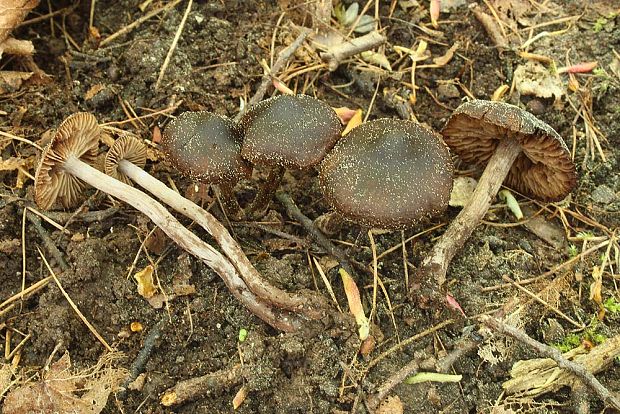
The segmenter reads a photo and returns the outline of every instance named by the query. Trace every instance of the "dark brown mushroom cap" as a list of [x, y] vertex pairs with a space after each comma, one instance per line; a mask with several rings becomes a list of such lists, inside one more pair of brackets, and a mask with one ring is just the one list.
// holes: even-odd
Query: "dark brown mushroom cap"
[[340, 121], [334, 110], [324, 102], [306, 95], [281, 95], [261, 102], [249, 109], [240, 120], [244, 135], [244, 140], [242, 148], [242, 156], [254, 164], [258, 164], [301, 169], [310, 167], [319, 163], [339, 139], [342, 129]]
[[40, 208], [45, 209], [51, 208], [57, 200], [65, 209], [77, 204], [80, 195], [86, 186], [82, 181], [70, 174], [64, 172], [62, 165], [65, 160], [73, 156], [91, 165], [95, 164], [100, 139], [103, 134], [103, 130], [99, 126], [96, 118], [91, 113], [77, 113], [68, 117], [62, 122], [51, 141], [41, 154], [35, 176], [35, 201]]
[[201, 112], [185, 112], [170, 123], [164, 131], [161, 146], [169, 162], [182, 173], [195, 180], [209, 183], [236, 182], [250, 173], [250, 166], [242, 158], [240, 154], [242, 138], [241, 131], [232, 120], [226, 117], [203, 111]]
[[361, 124], [339, 141], [321, 164], [319, 177], [323, 193], [328, 203], [346, 218], [366, 226], [393, 229], [410, 227], [424, 218], [439, 214], [447, 208], [452, 186], [453, 166], [449, 151], [439, 134], [414, 122], [389, 119], [380, 119]]
[[105, 173], [127, 184], [131, 184], [131, 180], [123, 173], [118, 170], [118, 165], [121, 160], [126, 160], [141, 168], [145, 167], [147, 155], [147, 150], [146, 145], [137, 138], [130, 135], [124, 135], [117, 139], [105, 155], [104, 166]]
[[551, 127], [526, 111], [508, 103], [482, 100], [475, 100], [460, 105], [452, 115], [442, 132], [446, 143], [465, 162], [484, 167], [494, 152], [499, 141], [506, 137], [511, 137], [521, 144], [522, 152], [515, 161], [504, 182], [509, 187], [523, 194], [542, 201], [559, 201], [568, 195], [576, 185], [577, 179], [576, 170], [569, 150], [560, 135]]

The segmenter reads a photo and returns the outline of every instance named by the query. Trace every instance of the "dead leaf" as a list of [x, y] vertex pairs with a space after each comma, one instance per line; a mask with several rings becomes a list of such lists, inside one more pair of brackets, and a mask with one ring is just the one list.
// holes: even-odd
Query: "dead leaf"
[[454, 55], [454, 54], [459, 47], [460, 46], [458, 42], [456, 42], [448, 49], [444, 55], [433, 59], [434, 64], [440, 67], [444, 66], [451, 61]]
[[0, 71], [0, 94], [8, 93], [16, 91], [21, 87], [23, 82], [31, 78], [34, 72], [3, 71]]
[[90, 100], [100, 92], [106, 89], [106, 86], [102, 84], [94, 84], [85, 94], [84, 99], [88, 101]]
[[157, 290], [157, 288], [154, 283], [153, 274], [154, 269], [152, 265], [148, 265], [142, 270], [133, 275], [137, 283], [137, 287], [138, 293], [146, 299], [148, 299], [154, 296]]
[[0, 159], [0, 171], [11, 171], [17, 169], [22, 166], [26, 163], [26, 160], [22, 158], [15, 157], [11, 157], [7, 159]]
[[244, 384], [238, 391], [233, 399], [232, 403], [233, 407], [234, 410], [238, 409], [245, 400], [247, 396], [248, 390], [246, 386]]
[[[567, 242], [566, 235], [562, 227], [557, 222], [548, 220], [543, 216], [535, 216], [523, 223], [524, 227], [545, 242], [552, 246], [557, 250], [561, 251], [565, 249]], [[533, 209], [528, 209], [524, 206], [524, 213], [528, 216], [534, 213]]]
[[401, 414], [404, 412], [404, 408], [403, 404], [400, 399], [397, 395], [391, 395], [393, 396], [388, 396], [384, 399], [376, 410], [376, 414]]
[[363, 121], [362, 114], [362, 110], [360, 109], [359, 108], [347, 123], [346, 126], [341, 135], [344, 136], [349, 133], [352, 129], [360, 125]]
[[21, 243], [20, 239], [14, 238], [16, 239], [9, 239], [1, 240], [0, 243], [0, 252], [7, 254], [11, 254], [17, 250]]
[[464, 177], [460, 176], [455, 178], [453, 183], [453, 187], [450, 196], [449, 205], [453, 207], [464, 207], [471, 197], [474, 191], [477, 184], [476, 180], [470, 177]]
[[15, 389], [8, 394], [4, 402], [3, 413], [8, 414], [51, 413], [65, 413], [98, 414], [103, 410], [112, 391], [117, 388], [126, 375], [126, 370], [110, 368], [110, 354], [104, 357], [107, 361], [101, 361], [87, 372], [72, 372], [69, 354], [65, 353], [59, 360], [55, 362], [43, 376], [41, 381], [27, 384]]
[[549, 98], [553, 97], [557, 102], [565, 93], [565, 88], [560, 78], [549, 71], [542, 65], [533, 61], [529, 61], [524, 64], [518, 66], [514, 72], [514, 79], [516, 90], [523, 95], [531, 95], [543, 98]]
[[392, 69], [389, 61], [385, 55], [377, 52], [371, 51], [365, 51], [360, 54], [362, 59], [367, 62], [378, 66], [388, 70], [388, 71], [392, 71]]
[[5, 0], [0, 3], [0, 45], [6, 40], [13, 29], [24, 20], [25, 16], [34, 8], [38, 5], [39, 0]]

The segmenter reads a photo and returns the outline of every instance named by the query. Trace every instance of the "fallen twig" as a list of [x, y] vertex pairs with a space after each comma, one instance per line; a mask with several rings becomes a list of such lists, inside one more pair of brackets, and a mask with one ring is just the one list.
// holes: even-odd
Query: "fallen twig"
[[243, 366], [236, 365], [231, 368], [222, 370], [202, 376], [178, 382], [175, 386], [167, 390], [161, 398], [161, 404], [165, 406], [174, 406], [182, 404], [186, 402], [193, 401], [204, 396], [226, 390], [238, 384], [242, 381]]
[[[372, 412], [376, 410], [380, 404], [391, 390], [411, 375], [418, 373], [421, 361], [414, 359], [400, 369], [386, 380], [368, 400], [368, 405]], [[467, 353], [477, 348], [480, 342], [478, 340], [467, 337], [461, 340], [451, 352], [440, 360], [435, 363], [435, 368], [437, 373], [446, 373], [458, 359]]]
[[[255, 104], [262, 100], [266, 92], [268, 87], [272, 82], [272, 77], [282, 69], [302, 44], [310, 33], [309, 29], [303, 29], [295, 40], [286, 48], [279, 53], [276, 61], [270, 69], [269, 73], [265, 73], [259, 86], [256, 92], [250, 99], [246, 108], [251, 105]], [[237, 122], [243, 113], [242, 111], [234, 118]]]
[[316, 226], [313, 221], [303, 214], [292, 199], [288, 193], [281, 191], [276, 193], [276, 197], [285, 208], [289, 216], [300, 223], [316, 243], [326, 250], [326, 252], [337, 259], [341, 267], [345, 269], [350, 275], [355, 275], [352, 264], [347, 255], [329, 240]]
[[162, 318], [149, 332], [145, 339], [142, 347], [130, 367], [128, 376], [121, 386], [121, 390], [118, 392], [117, 397], [120, 401], [126, 399], [128, 386], [144, 371], [146, 364], [150, 358], [152, 353], [158, 344], [158, 341], [162, 334], [163, 327], [165, 326], [165, 318]]
[[568, 360], [562, 355], [560, 351], [542, 343], [532, 338], [522, 331], [490, 316], [483, 315], [480, 319], [482, 323], [497, 332], [511, 337], [529, 347], [541, 356], [553, 359], [557, 364], [561, 368], [569, 371], [577, 377], [586, 385], [604, 402], [620, 410], [620, 402], [617, 397], [613, 395], [598, 381], [595, 376], [582, 365]]
[[373, 31], [363, 36], [349, 40], [345, 40], [341, 43], [335, 46], [330, 48], [325, 52], [321, 53], [321, 57], [328, 65], [329, 71], [335, 71], [343, 61], [350, 57], [365, 51], [370, 50], [381, 45], [387, 41], [387, 38], [382, 34], [377, 31]]

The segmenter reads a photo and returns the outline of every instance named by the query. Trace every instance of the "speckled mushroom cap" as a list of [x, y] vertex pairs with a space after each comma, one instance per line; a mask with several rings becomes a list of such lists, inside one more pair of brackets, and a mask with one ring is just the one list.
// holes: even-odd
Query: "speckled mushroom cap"
[[342, 129], [340, 121], [334, 110], [324, 102], [306, 95], [281, 95], [261, 102], [249, 109], [239, 121], [244, 133], [244, 140], [242, 148], [242, 156], [254, 164], [269, 165], [278, 165], [287, 168], [303, 169], [318, 164], [339, 139]]
[[76, 205], [79, 200], [79, 196], [86, 186], [83, 182], [71, 174], [65, 173], [61, 167], [64, 161], [70, 157], [74, 156], [91, 165], [95, 164], [100, 139], [104, 132], [99, 126], [96, 117], [89, 113], [75, 113], [64, 120], [59, 127], [51, 141], [41, 154], [35, 175], [34, 198], [38, 206], [43, 209], [50, 209], [58, 201], [65, 209]]
[[226, 117], [208, 112], [202, 111], [200, 112], [185, 112], [170, 123], [164, 131], [161, 145], [168, 161], [183, 174], [195, 180], [209, 183], [236, 182], [250, 173], [250, 166], [242, 158], [240, 154], [242, 135], [240, 130], [233, 121]]
[[410, 227], [424, 218], [439, 214], [447, 208], [452, 186], [453, 166], [449, 152], [440, 135], [415, 122], [389, 119], [380, 119], [361, 124], [340, 140], [321, 164], [319, 176], [322, 190], [327, 202], [347, 219], [371, 227], [395, 229]]
[[126, 160], [141, 168], [145, 167], [147, 155], [147, 149], [145, 144], [135, 137], [128, 135], [124, 135], [117, 139], [105, 155], [104, 166], [105, 173], [127, 184], [131, 184], [131, 180], [125, 174], [118, 170], [118, 165], [121, 160]]
[[565, 142], [555, 130], [528, 112], [508, 103], [482, 100], [475, 100], [460, 105], [452, 115], [442, 132], [446, 143], [465, 162], [482, 166], [486, 165], [500, 140], [506, 137], [513, 137], [522, 147], [522, 152], [515, 161], [504, 182], [509, 187], [523, 194], [542, 201], [559, 201], [568, 195], [576, 185], [577, 178], [575, 166]]

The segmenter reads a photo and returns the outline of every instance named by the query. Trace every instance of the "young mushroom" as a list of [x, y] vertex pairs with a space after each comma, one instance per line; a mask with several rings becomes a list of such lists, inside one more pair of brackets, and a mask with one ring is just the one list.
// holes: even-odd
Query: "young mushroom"
[[246, 161], [242, 159], [240, 152], [243, 138], [240, 129], [233, 121], [226, 117], [204, 111], [183, 113], [169, 124], [164, 131], [161, 146], [169, 162], [183, 174], [194, 180], [204, 183], [217, 184], [224, 204], [228, 212], [237, 217], [241, 211], [233, 192], [234, 185], [241, 179], [250, 174], [251, 168]]
[[328, 203], [345, 218], [368, 227], [395, 229], [410, 227], [424, 218], [439, 214], [447, 208], [452, 186], [453, 167], [449, 152], [440, 135], [414, 122], [390, 119], [380, 119], [361, 124], [340, 140], [320, 165], [319, 177], [322, 191]]
[[148, 191], [175, 210], [193, 220], [211, 234], [242, 277], [250, 290], [262, 300], [271, 305], [300, 313], [312, 318], [318, 318], [322, 316], [318, 310], [321, 306], [320, 301], [316, 296], [291, 294], [271, 285], [265, 281], [249, 260], [240, 246], [223, 225], [212, 215], [193, 202], [174, 191], [142, 169], [146, 160], [146, 146], [136, 138], [127, 135], [118, 139], [109, 150], [105, 159], [105, 170], [107, 174], [126, 181], [131, 180]]
[[58, 200], [64, 205], [69, 206], [74, 202], [76, 193], [86, 183], [123, 201], [145, 214], [173, 240], [180, 246], [201, 260], [221, 276], [231, 293], [253, 313], [274, 327], [286, 331], [291, 331], [300, 327], [300, 320], [295, 316], [287, 312], [276, 312], [253, 294], [239, 276], [234, 266], [219, 252], [184, 227], [160, 204], [144, 193], [122, 182], [103, 173], [85, 162], [93, 160], [97, 150], [102, 131], [93, 115], [86, 113], [78, 113], [69, 117], [61, 124], [52, 140], [41, 155], [35, 178], [35, 200], [41, 208], [48, 209]]
[[482, 166], [486, 166], [471, 198], [435, 245], [419, 270], [426, 279], [433, 277], [439, 286], [443, 286], [449, 264], [456, 253], [462, 246], [485, 214], [502, 183], [525, 195], [541, 201], [550, 202], [562, 200], [571, 192], [577, 181], [575, 166], [565, 143], [555, 130], [529, 113], [513, 105], [496, 101], [476, 100], [462, 104], [457, 108], [442, 131], [446, 143], [465, 162]]
[[263, 165], [271, 168], [266, 182], [260, 188], [248, 211], [259, 216], [267, 207], [281, 181], [285, 168], [294, 169], [306, 169], [319, 163], [340, 138], [342, 126], [334, 110], [324, 102], [306, 95], [281, 95], [261, 102], [249, 109], [239, 121], [244, 135], [241, 153], [244, 158], [254, 164]]

